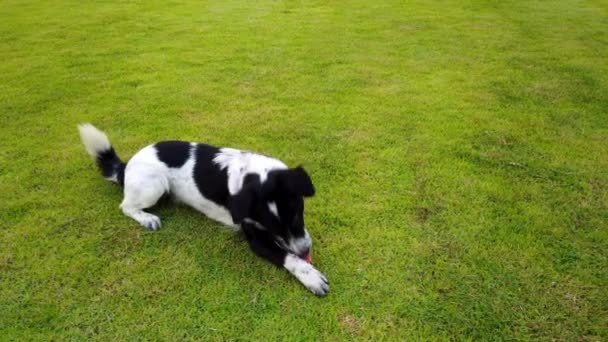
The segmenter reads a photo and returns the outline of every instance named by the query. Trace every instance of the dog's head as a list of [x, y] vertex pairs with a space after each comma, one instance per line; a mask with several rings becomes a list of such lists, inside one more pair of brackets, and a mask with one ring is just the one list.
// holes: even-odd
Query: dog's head
[[249, 174], [245, 176], [242, 189], [232, 197], [230, 205], [230, 212], [235, 223], [251, 221], [261, 229], [268, 231], [282, 249], [296, 254], [303, 257], [308, 254], [312, 241], [305, 227], [303, 215], [304, 207], [304, 198], [314, 196], [315, 189], [309, 176], [301, 166], [300, 168], [273, 170], [268, 173], [266, 178], [262, 183], [258, 174]]

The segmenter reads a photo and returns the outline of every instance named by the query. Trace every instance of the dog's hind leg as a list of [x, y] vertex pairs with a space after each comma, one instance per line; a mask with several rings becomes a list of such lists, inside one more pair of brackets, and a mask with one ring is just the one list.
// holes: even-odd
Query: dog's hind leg
[[169, 186], [167, 178], [163, 170], [156, 169], [149, 166], [139, 167], [136, 166], [128, 169], [125, 175], [124, 192], [124, 198], [120, 206], [124, 214], [132, 218], [145, 228], [152, 230], [157, 230], [161, 225], [160, 218], [143, 210], [156, 204], [159, 199], [169, 190]]

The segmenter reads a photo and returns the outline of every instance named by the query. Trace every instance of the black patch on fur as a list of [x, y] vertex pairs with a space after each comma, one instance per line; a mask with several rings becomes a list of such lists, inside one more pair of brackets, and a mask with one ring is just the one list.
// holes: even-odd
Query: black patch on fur
[[213, 159], [219, 151], [219, 148], [204, 144], [197, 144], [194, 152], [195, 162], [193, 173], [194, 180], [199, 191], [203, 196], [219, 205], [227, 207], [229, 196], [227, 169], [221, 170], [219, 166], [214, 163]]
[[121, 186], [124, 185], [124, 176], [125, 164], [120, 160], [112, 146], [110, 149], [97, 153], [96, 158], [96, 163], [102, 173], [103, 177], [110, 178], [116, 176], [118, 182]]
[[174, 168], [178, 168], [184, 165], [188, 159], [190, 155], [191, 144], [189, 142], [179, 141], [163, 141], [154, 145], [157, 151], [157, 155], [160, 161], [164, 162], [168, 167]]
[[254, 225], [247, 223], [243, 223], [241, 226], [244, 234], [253, 252], [257, 255], [267, 260], [273, 264], [279, 267], [283, 266], [287, 252], [278, 247], [273, 236], [270, 232], [259, 230]]
[[[258, 174], [249, 174], [245, 177], [243, 187], [239, 193], [233, 196], [229, 208], [234, 222], [243, 224], [243, 218], [250, 218], [263, 226], [269, 234], [275, 235], [287, 240], [291, 237], [300, 237], [305, 235], [303, 214], [304, 208], [304, 196], [310, 196], [314, 194], [314, 187], [308, 176], [302, 168], [270, 171], [264, 183], [260, 184]], [[277, 205], [278, 217], [273, 214], [268, 207], [268, 202], [273, 202]]]
[[315, 189], [309, 176], [303, 168], [297, 167], [298, 168], [283, 170], [274, 170], [268, 173], [267, 179], [262, 186], [261, 193], [261, 197], [276, 204], [280, 222], [279, 224], [280, 230], [277, 226], [276, 220], [273, 219], [274, 215], [270, 216], [263, 207], [257, 208], [254, 219], [264, 225], [268, 230], [273, 232], [278, 235], [285, 235], [287, 230], [291, 236], [300, 237], [305, 234], [303, 213], [304, 211], [304, 197], [309, 197], [315, 195]]
[[240, 224], [244, 218], [251, 217], [251, 213], [254, 209], [254, 205], [259, 199], [259, 195], [261, 187], [260, 178], [258, 174], [248, 174], [244, 177], [243, 186], [241, 190], [230, 198], [229, 209], [234, 223]]
[[[305, 234], [303, 213], [304, 209], [304, 197], [313, 196], [315, 191], [309, 176], [302, 168], [283, 170], [276, 170], [269, 172], [266, 180], [261, 184], [259, 174], [252, 173], [245, 175], [242, 188], [239, 192], [233, 195], [229, 194], [227, 168], [222, 169], [212, 160], [221, 152], [219, 148], [204, 144], [197, 144], [194, 148], [193, 156], [195, 160], [193, 175], [196, 186], [202, 195], [213, 202], [228, 209], [232, 217], [233, 222], [240, 225], [252, 248], [255, 253], [277, 265], [282, 265], [286, 252], [274, 242], [280, 237], [283, 241], [288, 241], [293, 237], [300, 237]], [[268, 202], [275, 202], [280, 217], [275, 216], [268, 207]], [[264, 230], [259, 229], [244, 219], [250, 219], [262, 225]]]
[[274, 170], [268, 173], [268, 177], [263, 187], [262, 192], [268, 196], [274, 196], [288, 193], [293, 196], [298, 196], [309, 197], [314, 196], [315, 192], [314, 186], [307, 172], [300, 166], [296, 168], [283, 170]]
[[292, 236], [297, 237], [304, 236], [305, 233], [304, 228], [304, 200], [302, 197], [284, 196], [279, 196], [275, 201], [279, 215], [282, 221], [282, 225], [286, 226]]
[[309, 176], [305, 170], [301, 166], [297, 166], [299, 167], [293, 169], [289, 169], [283, 172], [280, 176], [282, 182], [287, 191], [295, 195], [303, 196], [308, 197], [314, 196], [315, 192], [314, 186]]

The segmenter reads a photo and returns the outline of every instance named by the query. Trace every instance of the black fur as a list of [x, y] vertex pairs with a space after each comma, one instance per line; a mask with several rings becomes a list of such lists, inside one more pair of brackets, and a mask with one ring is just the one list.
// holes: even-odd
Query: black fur
[[118, 182], [121, 186], [124, 184], [124, 177], [125, 163], [120, 160], [112, 146], [110, 149], [97, 153], [96, 158], [96, 163], [102, 173], [103, 177], [108, 178], [115, 176]]
[[287, 252], [279, 247], [278, 247], [272, 234], [262, 230], [257, 229], [254, 225], [247, 223], [241, 224], [241, 228], [247, 240], [252, 251], [257, 255], [267, 260], [278, 267], [284, 266], [283, 265]]
[[281, 199], [276, 201], [279, 214], [279, 216], [285, 221], [281, 223], [285, 226], [287, 226], [290, 232], [294, 236], [299, 237], [304, 235], [304, 221], [303, 217], [304, 207], [304, 201], [302, 197], [284, 197]]
[[[270, 233], [285, 238], [289, 236], [300, 237], [305, 234], [303, 214], [304, 208], [304, 201], [303, 196], [312, 196], [315, 191], [309, 176], [302, 167], [293, 169], [270, 171], [265, 182], [261, 184], [257, 175], [250, 174], [245, 178], [243, 187], [240, 192], [231, 198], [230, 211], [235, 223], [242, 223], [244, 219], [248, 218], [262, 225]], [[270, 212], [267, 202], [275, 202], [279, 214], [278, 218]]]
[[184, 165], [188, 159], [190, 155], [191, 145], [189, 142], [179, 141], [163, 141], [154, 145], [156, 149], [158, 158], [168, 166], [174, 168], [178, 168]]
[[249, 174], [243, 179], [243, 188], [236, 194], [231, 197], [228, 207], [234, 223], [239, 224], [246, 218], [251, 216], [251, 214], [255, 202], [260, 196], [261, 185], [259, 175]]
[[314, 186], [310, 178], [304, 169], [300, 166], [296, 168], [284, 170], [275, 170], [268, 173], [268, 178], [262, 190], [263, 193], [270, 197], [275, 196], [279, 194], [288, 193], [294, 196], [298, 196], [309, 197], [314, 196], [315, 192]]
[[298, 196], [310, 197], [315, 195], [315, 189], [311, 180], [309, 176], [304, 169], [300, 166], [293, 169], [289, 169], [279, 173], [280, 180], [287, 191], [292, 194]]
[[195, 152], [195, 163], [193, 173], [194, 180], [198, 189], [203, 196], [219, 205], [226, 206], [229, 201], [228, 178], [226, 169], [222, 170], [213, 161], [214, 156], [219, 152], [219, 148], [204, 144], [197, 144]]

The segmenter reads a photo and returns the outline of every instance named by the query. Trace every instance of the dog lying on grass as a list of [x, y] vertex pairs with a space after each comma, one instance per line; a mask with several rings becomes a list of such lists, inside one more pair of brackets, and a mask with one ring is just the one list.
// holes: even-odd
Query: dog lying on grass
[[155, 230], [161, 227], [160, 218], [143, 210], [154, 205], [165, 194], [196, 209], [209, 217], [226, 225], [238, 228], [242, 231], [254, 253], [278, 266], [283, 267], [296, 277], [303, 285], [316, 295], [322, 296], [330, 292], [327, 278], [311, 264], [310, 251], [312, 242], [303, 222], [304, 198], [314, 195], [315, 189], [309, 176], [302, 167], [288, 168], [283, 162], [267, 156], [230, 148], [219, 148], [205, 144], [180, 141], [164, 141], [144, 147], [126, 163], [120, 160], [105, 134], [90, 124], [83, 124], [78, 126], [82, 141], [87, 151], [95, 160], [105, 178], [124, 187], [124, 197], [120, 207], [124, 214], [132, 218], [147, 229]]

